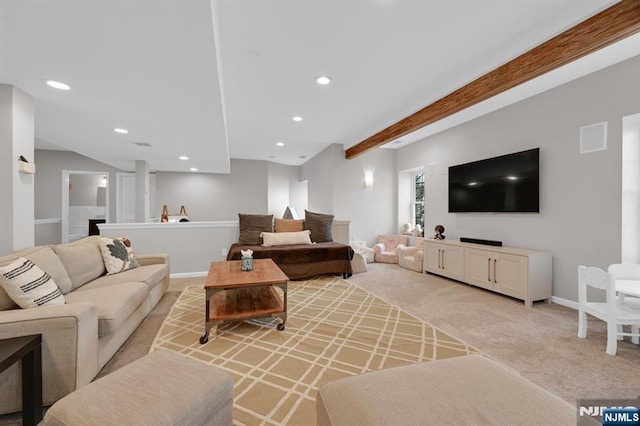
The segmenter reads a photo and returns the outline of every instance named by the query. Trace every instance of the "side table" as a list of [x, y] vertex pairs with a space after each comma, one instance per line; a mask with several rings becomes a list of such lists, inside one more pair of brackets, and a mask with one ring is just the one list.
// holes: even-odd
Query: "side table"
[[0, 339], [0, 373], [5, 371], [19, 360], [22, 360], [22, 385], [23, 425], [37, 425], [42, 419], [43, 406], [42, 397], [42, 349], [41, 351], [42, 339], [41, 334], [4, 339]]

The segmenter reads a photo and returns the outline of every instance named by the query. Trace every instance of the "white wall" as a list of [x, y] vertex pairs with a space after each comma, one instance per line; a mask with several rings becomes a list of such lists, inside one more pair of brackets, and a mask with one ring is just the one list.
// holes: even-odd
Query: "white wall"
[[268, 214], [273, 214], [275, 217], [280, 218], [289, 204], [290, 202], [290, 181], [295, 177], [296, 171], [296, 167], [288, 166], [270, 162], [268, 164], [268, 174], [267, 178], [268, 186]]
[[308, 209], [308, 180], [301, 181], [299, 177], [300, 173], [300, 167], [299, 167], [295, 176], [290, 182], [289, 205], [295, 209], [301, 218], [304, 213], [305, 209]]
[[0, 254], [28, 247], [34, 244], [34, 175], [21, 173], [18, 170], [18, 156], [23, 155], [29, 162], [33, 162], [34, 142], [34, 102], [32, 97], [14, 86], [0, 84], [0, 151], [2, 155], [0, 162], [0, 196], [2, 200], [0, 210]]
[[[604, 267], [621, 259], [621, 159], [622, 117], [640, 110], [640, 83], [640, 56], [541, 94], [398, 150], [397, 169], [402, 170], [435, 163], [433, 176], [426, 178], [426, 229], [432, 229], [438, 222], [446, 226], [448, 239], [463, 236], [502, 240], [504, 245], [551, 251], [553, 258], [554, 296], [577, 301], [577, 265], [582, 264]], [[540, 214], [448, 214], [447, 209], [447, 171], [449, 166], [523, 150], [540, 146], [541, 175], [540, 180]], [[579, 128], [584, 125], [608, 121], [608, 150], [587, 154], [579, 154]]]
[[[333, 144], [302, 166], [302, 178], [308, 180], [309, 196], [309, 211], [333, 214], [337, 220], [350, 220], [350, 240], [366, 240], [370, 245], [374, 244], [378, 234], [397, 233], [397, 175], [395, 167], [395, 151], [386, 149], [373, 150], [351, 160], [346, 160], [342, 145]], [[371, 172], [373, 176], [373, 188], [365, 188], [364, 181], [365, 172]]]

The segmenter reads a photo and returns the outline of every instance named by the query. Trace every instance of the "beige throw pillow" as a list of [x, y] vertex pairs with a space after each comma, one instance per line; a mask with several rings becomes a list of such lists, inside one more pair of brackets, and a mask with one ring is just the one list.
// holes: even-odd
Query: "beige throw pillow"
[[19, 306], [24, 309], [33, 308], [44, 305], [65, 305], [65, 299], [60, 289], [49, 275], [41, 269], [33, 262], [23, 257], [20, 257], [8, 265], [0, 268], [0, 283], [11, 299]]
[[305, 231], [295, 232], [278, 232], [274, 233], [264, 232], [262, 234], [263, 242], [263, 246], [289, 245], [304, 244], [312, 244], [310, 237], [310, 231], [306, 230]]
[[275, 218], [275, 232], [299, 232], [304, 230], [304, 220], [302, 219], [297, 220], [293, 219], [283, 219]]
[[102, 237], [99, 244], [107, 273], [107, 275], [115, 274], [126, 270], [135, 268], [140, 266], [131, 247], [131, 243], [128, 237], [118, 238], [106, 238]]

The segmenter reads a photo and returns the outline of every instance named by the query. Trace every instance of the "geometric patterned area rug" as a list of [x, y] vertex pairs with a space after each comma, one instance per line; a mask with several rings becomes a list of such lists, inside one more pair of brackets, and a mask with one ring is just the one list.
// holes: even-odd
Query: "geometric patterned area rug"
[[238, 425], [314, 425], [316, 416], [315, 399], [318, 387], [327, 382], [371, 371], [403, 365], [476, 353], [477, 350], [349, 282], [338, 278], [322, 277], [317, 279], [290, 282], [288, 286], [288, 317], [285, 330], [279, 332], [275, 327], [278, 320], [267, 326], [252, 321], [224, 324], [211, 330], [209, 341], [202, 346], [198, 340], [204, 331], [204, 286], [192, 286], [185, 289], [166, 318], [152, 344], [151, 351], [158, 349], [169, 349], [228, 371], [234, 378], [234, 423]]

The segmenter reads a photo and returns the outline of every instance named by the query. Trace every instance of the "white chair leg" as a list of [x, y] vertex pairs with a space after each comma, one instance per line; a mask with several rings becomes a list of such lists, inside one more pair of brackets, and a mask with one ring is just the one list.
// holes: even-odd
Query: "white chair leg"
[[618, 324], [617, 327], [617, 340], [622, 341], [624, 338], [622, 334], [623, 332], [623, 326], [620, 324]]
[[633, 334], [634, 334], [631, 338], [632, 343], [636, 344], [640, 344], [640, 326], [634, 325], [631, 328]]
[[587, 332], [587, 316], [585, 312], [583, 311], [579, 311], [579, 318], [578, 337], [581, 338], [586, 338]]
[[616, 324], [612, 322], [607, 322], [607, 344], [606, 353], [610, 355], [615, 356], [617, 351], [617, 328]]

